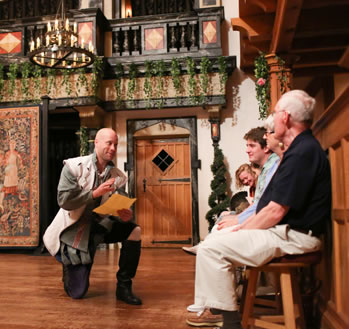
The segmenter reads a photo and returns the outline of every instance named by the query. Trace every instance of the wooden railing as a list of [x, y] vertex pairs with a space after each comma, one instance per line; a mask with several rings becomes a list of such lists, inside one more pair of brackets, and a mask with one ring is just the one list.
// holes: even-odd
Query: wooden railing
[[[186, 13], [146, 16], [122, 19], [107, 20], [100, 10], [92, 8], [68, 11], [68, 17], [78, 23], [91, 22], [92, 42], [99, 56], [104, 56], [105, 42], [112, 42], [112, 67], [117, 61], [128, 62], [143, 62], [148, 59], [157, 60], [166, 60], [176, 57], [217, 57], [222, 55], [221, 38], [220, 34], [221, 22], [224, 17], [223, 10], [221, 7], [202, 9]], [[18, 33], [21, 43], [20, 51], [16, 52], [11, 50], [7, 53], [2, 53], [7, 57], [26, 56], [29, 50], [29, 45], [32, 40], [40, 39], [41, 44], [45, 44], [45, 34], [47, 30], [46, 21], [55, 17], [51, 15], [45, 17], [45, 20], [27, 17], [4, 21], [0, 19], [0, 33]], [[110, 30], [112, 34], [112, 41], [105, 39], [105, 34]], [[0, 9], [6, 5], [10, 6], [10, 2], [0, 3]], [[39, 0], [36, 0], [36, 7]]]
[[[60, 0], [33, 0], [29, 1], [25, 0], [4, 0], [0, 2], [0, 24], [1, 26], [1, 21], [5, 21], [19, 19], [25, 19], [35, 17], [40, 17], [48, 15], [55, 15], [59, 6]], [[67, 10], [72, 9], [79, 9], [79, 0], [65, 0], [65, 7]]]
[[142, 56], [149, 57], [154, 60], [165, 59], [188, 56], [192, 57], [213, 56], [220, 56], [222, 52], [220, 36], [220, 24], [223, 17], [223, 13], [221, 8], [210, 9], [180, 14], [170, 14], [155, 16], [129, 18], [125, 19], [111, 20], [110, 24], [112, 32], [112, 56], [115, 60], [122, 59], [128, 61], [143, 61]]

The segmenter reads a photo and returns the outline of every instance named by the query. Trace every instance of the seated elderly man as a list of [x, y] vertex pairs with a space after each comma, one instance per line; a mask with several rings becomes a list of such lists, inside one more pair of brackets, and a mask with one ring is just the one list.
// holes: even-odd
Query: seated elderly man
[[[223, 315], [223, 329], [237, 329], [241, 328], [234, 282], [232, 278], [234, 267], [243, 265], [258, 266], [265, 264], [274, 258], [289, 254], [301, 254], [319, 250], [321, 243], [319, 236], [324, 230], [326, 221], [330, 219], [331, 199], [330, 166], [325, 153], [318, 142], [314, 137], [310, 129], [315, 100], [306, 93], [299, 90], [294, 90], [284, 94], [278, 102], [274, 110], [275, 137], [287, 147], [279, 167], [259, 201], [255, 215], [251, 217], [242, 224], [232, 227], [230, 222], [225, 222], [225, 228], [216, 234], [212, 234], [200, 244], [197, 255], [195, 289], [195, 304], [203, 306]], [[195, 325], [195, 316], [187, 318], [187, 323]]]

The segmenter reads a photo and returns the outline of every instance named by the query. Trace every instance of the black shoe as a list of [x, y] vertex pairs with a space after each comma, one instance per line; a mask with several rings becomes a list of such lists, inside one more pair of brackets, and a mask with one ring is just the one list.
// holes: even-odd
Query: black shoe
[[132, 291], [131, 287], [128, 287], [124, 285], [119, 285], [117, 286], [116, 295], [117, 299], [123, 301], [128, 304], [133, 305], [141, 305], [142, 303], [141, 299], [133, 294]]
[[121, 300], [128, 304], [135, 305], [141, 305], [142, 301], [136, 296], [132, 292], [132, 278], [135, 276], [139, 261], [141, 249], [141, 241], [133, 241], [127, 240], [122, 242], [122, 247], [120, 252], [119, 265], [119, 269], [116, 276], [117, 278], [117, 284], [116, 295], [117, 299]]

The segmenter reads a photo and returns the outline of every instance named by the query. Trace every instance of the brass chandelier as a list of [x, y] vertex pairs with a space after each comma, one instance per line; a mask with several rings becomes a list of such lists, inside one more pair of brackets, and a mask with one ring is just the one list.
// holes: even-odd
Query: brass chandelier
[[[73, 69], [82, 68], [91, 65], [94, 61], [94, 48], [91, 41], [86, 45], [83, 38], [81, 39], [80, 44], [78, 44], [79, 40], [77, 32], [77, 25], [76, 21], [73, 25], [65, 15], [64, 0], [61, 0], [54, 22], [48, 22], [44, 40], [42, 40], [38, 37], [35, 41], [31, 39], [29, 57], [32, 63], [39, 65], [46, 68], [69, 69]], [[61, 16], [59, 17], [58, 13], [61, 8]]]

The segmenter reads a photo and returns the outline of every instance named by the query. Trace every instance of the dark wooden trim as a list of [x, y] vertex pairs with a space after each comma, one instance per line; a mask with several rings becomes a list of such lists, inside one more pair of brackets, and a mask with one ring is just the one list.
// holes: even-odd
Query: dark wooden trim
[[[172, 108], [195, 107], [203, 107], [215, 105], [221, 105], [225, 106], [226, 102], [225, 95], [216, 95], [212, 96], [208, 96], [205, 104], [192, 104], [189, 97], [181, 97], [179, 101], [178, 106], [175, 98], [163, 98], [163, 105], [160, 110], [167, 108]], [[115, 107], [116, 101], [109, 101], [100, 103], [101, 108], [103, 108], [105, 112], [121, 111], [144, 110], [159, 110], [159, 108], [155, 105], [151, 108], [147, 107], [147, 100], [142, 99], [140, 100], [132, 100], [122, 101], [118, 109]], [[153, 99], [154, 104], [157, 99]]]
[[49, 189], [48, 184], [49, 180], [48, 179], [49, 171], [48, 166], [49, 162], [48, 157], [48, 147], [49, 143], [48, 124], [48, 117], [49, 109], [50, 97], [44, 95], [42, 98], [41, 112], [40, 133], [41, 138], [40, 147], [40, 211], [40, 236], [39, 245], [43, 244], [42, 243], [42, 237], [48, 225], [48, 199]]

